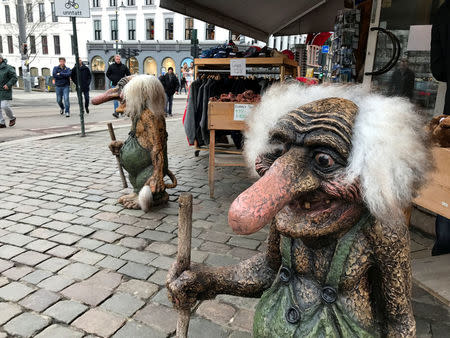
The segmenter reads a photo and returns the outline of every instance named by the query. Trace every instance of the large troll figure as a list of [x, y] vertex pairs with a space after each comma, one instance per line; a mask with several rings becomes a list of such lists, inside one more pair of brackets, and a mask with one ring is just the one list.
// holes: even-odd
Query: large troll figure
[[296, 86], [273, 87], [263, 98], [251, 117], [246, 142], [247, 157], [261, 178], [234, 200], [229, 211], [229, 223], [237, 234], [251, 234], [270, 223], [267, 252], [259, 254], [235, 266], [213, 267], [195, 264], [178, 276], [176, 262], [169, 272], [167, 284], [170, 298], [177, 308], [186, 308], [194, 305], [196, 300], [208, 299], [222, 293], [248, 297], [261, 297], [254, 315], [254, 337], [415, 337], [415, 324], [411, 304], [411, 272], [409, 252], [409, 235], [403, 213], [423, 180], [429, 162], [424, 133], [411, 104], [400, 98], [387, 98], [365, 92], [358, 87], [322, 87], [302, 89]]
[[[119, 198], [119, 203], [130, 209], [141, 209], [147, 212], [151, 207], [168, 202], [168, 195], [165, 188], [174, 188], [177, 184], [176, 177], [168, 170], [167, 147], [167, 137], [164, 108], [165, 102], [165, 92], [160, 82], [155, 76], [140, 75], [126, 77], [119, 81], [116, 88], [112, 88], [91, 100], [95, 105], [112, 100], [120, 100], [120, 105], [116, 111], [120, 113], [125, 113], [131, 117], [132, 125], [128, 138], [125, 142], [119, 141], [111, 141], [110, 148], [114, 155], [119, 155], [121, 164], [128, 173], [129, 179], [133, 187], [133, 193]], [[172, 180], [172, 184], [165, 184], [164, 179], [167, 175]]]

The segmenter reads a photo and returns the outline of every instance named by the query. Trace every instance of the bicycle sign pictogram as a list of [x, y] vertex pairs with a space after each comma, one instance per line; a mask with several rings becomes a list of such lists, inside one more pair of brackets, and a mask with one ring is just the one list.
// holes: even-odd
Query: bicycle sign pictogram
[[66, 9], [70, 9], [72, 6], [74, 9], [78, 9], [79, 8], [79, 4], [73, 0], [71, 1], [72, 0], [67, 0], [66, 4], [65, 2], [65, 7]]

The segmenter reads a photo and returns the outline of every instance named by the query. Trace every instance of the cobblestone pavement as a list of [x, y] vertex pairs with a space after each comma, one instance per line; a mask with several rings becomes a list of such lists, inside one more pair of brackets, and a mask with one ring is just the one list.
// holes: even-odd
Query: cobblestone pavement
[[[194, 149], [187, 147], [181, 121], [168, 121], [170, 168], [178, 177], [179, 187], [168, 192], [172, 195], [169, 204], [145, 214], [141, 211], [127, 210], [116, 204], [116, 199], [124, 193], [114, 158], [106, 148], [110, 138], [106, 132], [93, 133], [84, 138], [75, 136], [38, 141], [27, 141], [12, 145], [0, 145], [1, 164], [0, 181], [0, 338], [10, 336], [35, 337], [166, 337], [174, 334], [177, 314], [168, 301], [164, 286], [167, 270], [175, 258], [177, 249], [177, 197], [181, 191], [190, 191], [194, 197], [192, 261], [215, 265], [226, 265], [235, 263], [265, 249], [266, 230], [244, 237], [234, 235], [227, 225], [226, 215], [232, 199], [253, 182], [245, 168], [218, 168], [216, 176], [216, 199], [210, 199], [207, 181], [207, 154], [203, 153], [198, 157], [193, 157]], [[197, 306], [191, 319], [190, 337], [250, 337], [253, 313], [257, 300], [228, 296], [220, 296], [215, 300], [203, 302]], [[423, 291], [415, 288], [415, 309], [418, 322], [418, 334], [422, 337], [444, 337], [449, 331], [449, 310]], [[428, 254], [432, 241], [413, 232], [413, 254], [420, 256]], [[116, 129], [118, 139], [126, 137], [127, 129]]]

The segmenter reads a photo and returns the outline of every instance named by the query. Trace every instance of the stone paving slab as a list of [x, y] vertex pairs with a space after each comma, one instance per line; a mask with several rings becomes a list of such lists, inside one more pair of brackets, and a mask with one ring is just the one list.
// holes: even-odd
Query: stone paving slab
[[[114, 158], [107, 148], [109, 137], [107, 132], [89, 134], [85, 139], [75, 136], [14, 144], [13, 148], [0, 144], [0, 246], [0, 337], [8, 335], [46, 337], [166, 337], [174, 334], [177, 315], [167, 298], [165, 283], [168, 269], [177, 257], [177, 233], [178, 197], [181, 192], [190, 191], [194, 196], [193, 216], [192, 261], [216, 266], [234, 264], [266, 249], [267, 228], [249, 236], [236, 236], [227, 225], [227, 210], [234, 198], [254, 181], [245, 168], [232, 167], [216, 169], [216, 199], [210, 199], [207, 178], [208, 157], [206, 152], [195, 158], [193, 150], [187, 146], [182, 126], [179, 121], [168, 121], [169, 168], [177, 175], [179, 184], [176, 189], [169, 190], [170, 202], [145, 213], [139, 210], [127, 210], [117, 203], [117, 198], [132, 190], [123, 189]], [[189, 337], [250, 337], [257, 299], [221, 295], [214, 300], [201, 302], [192, 315]], [[450, 317], [448, 309], [417, 287], [414, 291], [414, 308], [418, 325], [418, 336], [437, 337], [450, 328]], [[413, 257], [428, 257], [432, 240], [411, 232], [411, 249]], [[128, 129], [117, 129], [117, 139], [125, 139]], [[27, 325], [19, 326], [21, 320], [27, 320]]]

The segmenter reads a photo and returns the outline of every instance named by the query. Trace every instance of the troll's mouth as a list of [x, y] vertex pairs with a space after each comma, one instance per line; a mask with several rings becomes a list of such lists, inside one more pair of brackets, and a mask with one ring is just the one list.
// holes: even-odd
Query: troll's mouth
[[343, 205], [338, 201], [338, 200], [323, 192], [318, 191], [311, 193], [305, 195], [299, 196], [291, 201], [288, 206], [291, 210], [297, 214], [313, 217], [325, 213], [329, 213]]

